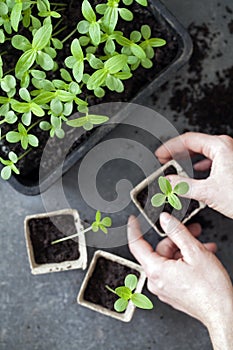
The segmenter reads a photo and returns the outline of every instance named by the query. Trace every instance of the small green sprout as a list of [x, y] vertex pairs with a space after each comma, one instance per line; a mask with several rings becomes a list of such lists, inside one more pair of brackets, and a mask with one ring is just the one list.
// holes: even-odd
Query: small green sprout
[[0, 160], [1, 162], [4, 166], [1, 171], [1, 176], [4, 180], [8, 180], [10, 178], [12, 171], [16, 174], [18, 174], [20, 173], [16, 166], [15, 167], [15, 163], [17, 163], [18, 159], [17, 155], [13, 152], [11, 150], [8, 155], [9, 160], [5, 160], [0, 157]]
[[163, 205], [164, 203], [168, 203], [174, 208], [177, 210], [181, 210], [182, 209], [182, 205], [180, 200], [177, 195], [183, 195], [187, 193], [189, 189], [189, 185], [185, 182], [181, 182], [176, 185], [173, 190], [170, 182], [165, 178], [167, 177], [160, 176], [158, 180], [158, 182], [160, 189], [163, 193], [158, 193], [154, 195], [151, 199], [151, 202], [154, 207], [158, 207]]
[[28, 130], [24, 127], [22, 123], [19, 123], [18, 126], [18, 131], [10, 131], [6, 134], [6, 138], [9, 143], [16, 143], [20, 141], [21, 143], [22, 148], [25, 150], [27, 149], [29, 145], [33, 147], [38, 147], [39, 141], [37, 137], [35, 135], [31, 134], [28, 133], [29, 129]]
[[52, 245], [55, 244], [59, 243], [66, 240], [75, 238], [76, 237], [80, 236], [80, 235], [92, 230], [94, 232], [96, 232], [100, 230], [106, 234], [108, 233], [108, 228], [111, 227], [112, 223], [112, 221], [110, 217], [106, 217], [102, 218], [101, 215], [100, 211], [97, 211], [95, 216], [95, 220], [91, 225], [91, 226], [82, 231], [69, 236], [64, 237], [55, 241], [51, 242]]
[[[47, 133], [52, 137], [65, 138], [65, 125], [76, 128], [81, 127], [87, 131], [98, 125], [106, 123], [110, 117], [103, 115], [89, 114], [89, 105], [94, 96], [102, 99], [108, 91], [123, 93], [125, 88], [125, 82], [136, 74], [135, 70], [140, 66], [146, 69], [150, 68], [155, 64], [152, 60], [158, 47], [165, 45], [166, 41], [161, 38], [154, 38], [150, 26], [143, 24], [139, 29], [136, 23], [137, 19], [130, 6], [135, 2], [143, 7], [148, 7], [148, 0], [105, 0], [100, 2], [85, 0], [77, 2], [78, 12], [81, 11], [77, 26], [67, 33], [67, 3], [44, 0], [0, 0], [0, 44], [3, 48], [0, 55], [0, 137], [8, 149], [8, 143], [21, 145], [16, 163], [11, 164], [11, 172], [6, 162], [12, 162], [9, 157], [0, 158], [0, 164], [4, 169], [0, 174], [1, 178], [8, 179], [12, 172], [16, 173], [13, 166], [34, 147], [41, 146], [32, 129], [36, 127]], [[131, 22], [133, 28], [138, 28], [129, 34], [126, 25], [122, 25], [122, 21]], [[64, 46], [69, 53], [60, 63], [60, 53]], [[8, 70], [8, 55], [12, 56], [12, 69]], [[68, 118], [77, 112], [81, 113], [74, 119]], [[22, 154], [21, 148], [26, 151]], [[15, 51], [15, 55], [10, 54]]]
[[144, 309], [152, 309], [153, 305], [149, 298], [144, 295], [140, 293], [134, 293], [132, 292], [136, 289], [138, 282], [138, 281], [137, 277], [133, 274], [128, 274], [130, 275], [127, 275], [124, 281], [124, 286], [117, 287], [115, 290], [106, 285], [106, 288], [111, 292], [119, 296], [119, 298], [114, 304], [114, 308], [117, 312], [121, 312], [125, 311], [127, 307], [130, 300], [131, 300], [136, 307]]

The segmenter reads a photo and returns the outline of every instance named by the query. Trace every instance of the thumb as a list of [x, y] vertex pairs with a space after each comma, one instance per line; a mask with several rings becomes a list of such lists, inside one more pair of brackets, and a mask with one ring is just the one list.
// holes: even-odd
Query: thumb
[[176, 218], [165, 212], [160, 214], [160, 223], [164, 231], [167, 235], [175, 244], [180, 250], [184, 260], [185, 261], [190, 264], [192, 263], [195, 257], [197, 252], [202, 248], [202, 244], [194, 238], [187, 228], [178, 220]]
[[173, 190], [176, 185], [177, 184], [181, 182], [185, 182], [189, 185], [189, 189], [187, 193], [181, 196], [187, 198], [194, 199], [198, 201], [201, 201], [206, 202], [207, 200], [207, 187], [208, 189], [207, 183], [207, 179], [203, 179], [199, 180], [194, 179], [185, 177], [182, 177], [178, 175], [169, 175], [165, 177], [170, 181], [170, 182], [172, 186]]

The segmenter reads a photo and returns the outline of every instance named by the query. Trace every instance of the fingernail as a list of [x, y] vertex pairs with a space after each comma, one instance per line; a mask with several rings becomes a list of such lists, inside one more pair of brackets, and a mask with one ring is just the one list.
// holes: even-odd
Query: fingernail
[[131, 223], [132, 225], [133, 220], [135, 220], [135, 216], [134, 215], [130, 215], [128, 219], [128, 227]]
[[166, 228], [169, 222], [171, 217], [170, 214], [169, 214], [165, 212], [164, 212], [160, 214], [160, 223], [163, 228]]

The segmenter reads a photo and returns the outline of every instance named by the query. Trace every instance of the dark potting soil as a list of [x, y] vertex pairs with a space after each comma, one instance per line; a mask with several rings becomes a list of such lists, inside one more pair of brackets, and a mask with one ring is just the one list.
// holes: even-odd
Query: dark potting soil
[[[189, 125], [192, 126], [192, 131], [198, 131], [216, 135], [223, 134], [233, 135], [233, 66], [220, 71], [216, 71], [216, 76], [212, 82], [204, 83], [205, 77], [202, 69], [206, 67], [205, 60], [210, 61], [219, 57], [223, 56], [224, 52], [218, 50], [213, 53], [214, 42], [219, 41], [222, 34], [218, 31], [214, 32], [210, 30], [208, 24], [197, 25], [193, 22], [188, 29], [193, 41], [194, 47], [193, 53], [189, 63], [187, 78], [187, 83], [183, 84], [183, 80], [178, 76], [176, 81], [172, 87], [172, 96], [169, 101], [169, 105], [174, 114], [174, 120], [185, 117]], [[230, 34], [233, 34], [233, 22], [231, 18], [228, 24]], [[226, 15], [230, 16], [232, 9], [226, 7]], [[189, 131], [189, 128], [186, 128], [182, 131]], [[224, 39], [225, 45], [229, 43]]]
[[[88, 96], [89, 105], [96, 105], [103, 102], [130, 101], [141, 89], [147, 85], [166, 67], [174, 60], [178, 51], [178, 44], [176, 35], [171, 28], [166, 25], [160, 18], [155, 18], [150, 5], [147, 9], [135, 3], [128, 7], [133, 13], [136, 19], [132, 28], [132, 22], [126, 22], [120, 19], [117, 30], [121, 29], [127, 38], [133, 30], [140, 30], [142, 24], [148, 24], [152, 28], [152, 37], [157, 37], [164, 38], [167, 42], [166, 46], [155, 49], [154, 65], [149, 71], [140, 66], [131, 80], [125, 81], [125, 89], [123, 93], [119, 93], [108, 91], [103, 99], [97, 98], [91, 95], [90, 91], [84, 90], [80, 97], [84, 99]], [[38, 148], [31, 150], [27, 156], [21, 159], [18, 163], [21, 177], [28, 177], [33, 180], [38, 180], [40, 161], [44, 147], [47, 142], [49, 137], [48, 133], [42, 132], [37, 125], [32, 129], [32, 133], [38, 137], [40, 144]], [[61, 12], [64, 19], [63, 26], [67, 28], [57, 36], [61, 40], [67, 36], [77, 25], [77, 19], [82, 18], [81, 11], [81, 2], [70, 1], [67, 7]], [[4, 56], [4, 71], [14, 68], [17, 59], [21, 56], [21, 52], [8, 47], [9, 40], [1, 46], [3, 51], [9, 51]], [[56, 153], [53, 149], [49, 155], [48, 154], [46, 161], [42, 166], [42, 174], [47, 175], [51, 170], [57, 166], [57, 154], [61, 153], [63, 148], [63, 142], [56, 142]], [[0, 156], [5, 158], [10, 150], [15, 152], [19, 156], [25, 152], [20, 145], [5, 143], [4, 138], [0, 144]], [[64, 67], [64, 61], [66, 57], [70, 55], [70, 45], [73, 37], [66, 41], [63, 49], [59, 51], [56, 60], [60, 68]], [[73, 145], [72, 149], [79, 147], [95, 130], [83, 134]], [[58, 70], [55, 72], [47, 72], [47, 80], [60, 79], [60, 74]], [[19, 34], [27, 36], [31, 40], [30, 34], [26, 32], [19, 26]], [[3, 125], [2, 130], [2, 135], [9, 131], [9, 125]], [[93, 0], [89, 1], [94, 5], [102, 2]], [[10, 125], [11, 131], [15, 126]], [[61, 0], [58, 0], [57, 2], [65, 3]], [[57, 19], [52, 19], [55, 24]], [[34, 118], [33, 122], [38, 119]]]
[[90, 278], [87, 286], [84, 293], [84, 299], [95, 304], [100, 305], [110, 310], [114, 310], [114, 304], [118, 297], [107, 289], [106, 285], [113, 289], [120, 286], [123, 286], [125, 277], [129, 274], [133, 274], [139, 277], [139, 272], [126, 266], [120, 264], [101, 257], [97, 260], [95, 268]]
[[30, 236], [33, 248], [35, 261], [37, 264], [52, 263], [59, 263], [65, 261], [69, 261], [78, 259], [80, 255], [79, 250], [79, 243], [71, 239], [66, 241], [51, 245], [51, 242], [65, 236], [71, 235], [76, 233], [76, 229], [73, 216], [71, 215], [57, 215], [50, 218], [34, 218], [29, 221]]
[[[182, 203], [182, 209], [179, 211], [175, 210], [169, 203], [165, 203], [165, 205], [158, 208], [152, 206], [151, 201], [152, 196], [156, 193], [160, 193], [161, 191], [158, 184], [157, 180], [155, 180], [147, 186], [137, 195], [137, 199], [147, 216], [154, 222], [156, 227], [162, 232], [164, 232], [160, 224], [158, 217], [161, 212], [167, 212], [178, 218], [183, 220], [189, 216], [193, 211], [199, 207], [199, 203], [195, 200], [192, 199], [191, 201], [188, 199], [179, 197]], [[169, 166], [164, 172], [164, 176], [172, 174], [177, 174], [176, 170], [173, 166]]]

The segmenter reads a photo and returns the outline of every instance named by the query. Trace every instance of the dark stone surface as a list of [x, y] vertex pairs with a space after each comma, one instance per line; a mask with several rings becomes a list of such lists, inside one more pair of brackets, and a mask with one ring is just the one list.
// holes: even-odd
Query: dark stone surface
[[[0, 249], [1, 262], [0, 267], [0, 350], [75, 350], [79, 349], [96, 350], [115, 350], [120, 347], [125, 350], [133, 349], [172, 350], [212, 350], [206, 329], [198, 322], [162, 303], [154, 296], [150, 296], [155, 306], [153, 311], [136, 310], [132, 322], [128, 324], [97, 314], [76, 304], [76, 297], [86, 272], [79, 270], [34, 276], [30, 272], [24, 237], [23, 222], [26, 215], [44, 212], [44, 197], [26, 197], [15, 192], [8, 184], [0, 181], [1, 214], [0, 221], [1, 242]], [[232, 9], [231, 0], [223, 0], [219, 6], [216, 0], [201, 1], [185, 0], [163, 1], [187, 28], [191, 22], [201, 25], [206, 22], [211, 33], [219, 33], [212, 41], [202, 65], [202, 80], [207, 83], [215, 80], [216, 72], [232, 67], [233, 36], [228, 30], [233, 16], [226, 10], [226, 6]], [[134, 164], [119, 159], [107, 163], [99, 172], [97, 178], [99, 194], [106, 200], [106, 212], [109, 207], [112, 211], [111, 217], [116, 228], [114, 235], [115, 239], [125, 235], [125, 227], [117, 229], [120, 225], [125, 225], [128, 216], [133, 213], [138, 213], [135, 207], [127, 202], [129, 195], [129, 186], [125, 189], [127, 182], [121, 183], [121, 196], [127, 205], [119, 210], [109, 203], [117, 198], [118, 192], [117, 181], [128, 178], [134, 187], [144, 177], [143, 171]], [[204, 226], [202, 237], [203, 241], [212, 240], [218, 243], [219, 249], [217, 254], [231, 275], [233, 275], [233, 262], [232, 258], [233, 244], [233, 221], [207, 208], [196, 217]], [[81, 218], [92, 221], [95, 210], [84, 201], [78, 187], [78, 165], [64, 177], [63, 186], [67, 201], [67, 205], [57, 196], [60, 184], [56, 184], [46, 193], [47, 209], [61, 209], [70, 206], [80, 211]], [[172, 80], [164, 89], [157, 93], [157, 101], [153, 96], [146, 104], [162, 114], [182, 133], [185, 129], [197, 130], [199, 125], [190, 125], [181, 109], [178, 118], [169, 106], [169, 101], [173, 95], [175, 80]], [[154, 138], [135, 128], [128, 128], [122, 125], [109, 135], [107, 139], [120, 138], [134, 139], [138, 142], [146, 145], [151, 152], [160, 144]], [[117, 151], [117, 158], [124, 158], [126, 151], [134, 156], [136, 151], [138, 159], [146, 164], [147, 159], [137, 150], [135, 145], [127, 141], [128, 148], [120, 141]], [[109, 238], [99, 232], [95, 234], [89, 233], [87, 237], [88, 244], [99, 247], [99, 238], [102, 246]], [[126, 246], [120, 246], [108, 250], [127, 258], [133, 259]], [[178, 82], [185, 87], [185, 82], [188, 77], [188, 65], [179, 74]], [[151, 231], [145, 234], [154, 247], [159, 240], [157, 235]], [[88, 248], [90, 262], [95, 248]], [[87, 180], [85, 191], [92, 191], [91, 185]], [[167, 139], [169, 135], [164, 134], [160, 138]], [[208, 127], [201, 130], [208, 133]], [[217, 55], [220, 50], [222, 56]]]

